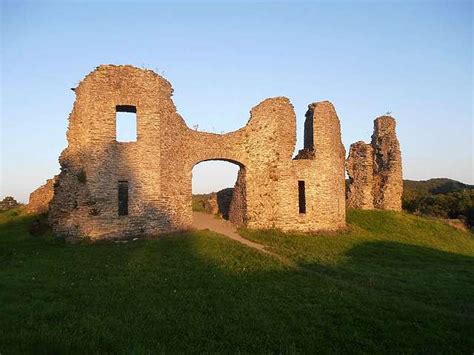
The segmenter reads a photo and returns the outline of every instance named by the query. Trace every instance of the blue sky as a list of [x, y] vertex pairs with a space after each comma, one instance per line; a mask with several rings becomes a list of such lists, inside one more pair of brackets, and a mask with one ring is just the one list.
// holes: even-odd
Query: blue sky
[[[472, 29], [473, 7], [470, 1], [422, 2], [269, 2], [145, 2], [106, 1], [40, 2], [2, 1], [1, 16], [1, 196], [10, 195], [26, 202], [29, 192], [60, 171], [57, 158], [66, 145], [67, 118], [74, 100], [72, 88], [89, 72], [102, 63], [129, 64], [152, 69], [166, 77], [174, 87], [174, 103], [189, 125], [218, 133], [236, 130], [247, 122], [251, 108], [267, 97], [288, 96], [294, 105], [298, 121], [298, 150], [302, 145], [304, 114], [309, 102], [332, 100], [341, 121], [343, 140], [347, 150], [352, 142], [370, 139], [373, 118], [390, 111], [397, 120], [403, 158], [405, 179], [422, 179], [448, 177], [473, 184], [473, 112]], [[236, 167], [224, 162], [198, 164], [194, 170], [193, 188], [195, 192], [205, 192], [233, 185], [236, 175]]]

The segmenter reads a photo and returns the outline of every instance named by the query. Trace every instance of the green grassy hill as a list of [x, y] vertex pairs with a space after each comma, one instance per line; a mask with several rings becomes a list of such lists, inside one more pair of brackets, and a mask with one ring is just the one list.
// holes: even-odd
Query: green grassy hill
[[282, 258], [274, 258], [207, 231], [181, 233], [152, 240], [142, 240], [119, 243], [110, 242], [66, 244], [52, 238], [49, 233], [35, 237], [27, 233], [34, 218], [11, 210], [0, 214], [0, 353], [153, 353], [157, 352], [292, 353], [344, 352], [413, 353], [471, 353], [474, 348], [474, 240], [472, 234], [456, 230], [438, 221], [407, 214], [381, 211], [348, 211], [350, 227], [346, 233], [314, 236], [267, 231], [241, 230], [244, 236], [265, 245]]

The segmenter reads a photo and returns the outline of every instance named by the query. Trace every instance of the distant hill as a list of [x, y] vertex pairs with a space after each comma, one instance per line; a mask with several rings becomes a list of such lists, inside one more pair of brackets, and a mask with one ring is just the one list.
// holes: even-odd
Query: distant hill
[[435, 178], [424, 181], [404, 180], [404, 197], [409, 198], [425, 194], [430, 194], [434, 195], [460, 191], [466, 190], [470, 190], [474, 189], [474, 185], [470, 185], [462, 183], [458, 181], [446, 178]]
[[406, 211], [417, 214], [436, 217], [454, 219], [460, 219], [464, 221], [468, 227], [474, 228], [474, 185], [470, 185], [446, 178], [437, 178], [424, 181], [404, 180], [403, 207]]

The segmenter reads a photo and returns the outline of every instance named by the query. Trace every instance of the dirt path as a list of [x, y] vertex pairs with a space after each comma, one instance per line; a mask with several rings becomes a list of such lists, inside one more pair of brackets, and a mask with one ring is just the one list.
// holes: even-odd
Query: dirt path
[[241, 236], [237, 233], [237, 227], [228, 221], [210, 214], [201, 212], [193, 212], [193, 227], [198, 230], [207, 229], [230, 238], [247, 246], [257, 250], [275, 258], [279, 260], [284, 264], [294, 269], [303, 271], [321, 276], [319, 272], [302, 267], [296, 263], [285, 257], [266, 250], [264, 246], [246, 239]]
[[263, 245], [250, 241], [242, 237], [237, 233], [237, 227], [225, 219], [217, 218], [213, 215], [207, 213], [199, 212], [193, 212], [193, 227], [197, 229], [208, 229], [215, 232], [226, 236], [245, 245], [265, 253], [272, 255], [274, 254], [264, 249]]

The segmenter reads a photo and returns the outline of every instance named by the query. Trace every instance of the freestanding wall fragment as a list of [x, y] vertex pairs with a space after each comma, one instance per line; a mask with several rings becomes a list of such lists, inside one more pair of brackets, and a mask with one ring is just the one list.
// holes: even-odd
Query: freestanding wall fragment
[[371, 144], [373, 146], [375, 154], [374, 167], [374, 207], [381, 209], [400, 211], [402, 207], [403, 179], [402, 174], [402, 165], [400, 148], [398, 139], [396, 135], [396, 123], [395, 119], [389, 116], [382, 116], [374, 120], [374, 131]]
[[350, 146], [349, 156], [347, 160], [346, 167], [349, 179], [349, 183], [347, 195], [347, 203], [349, 208], [366, 209], [374, 209], [374, 196], [373, 192], [374, 186], [373, 168], [374, 160], [374, 155], [372, 146], [362, 141], [358, 141]]
[[[177, 112], [172, 99], [172, 88], [169, 82], [152, 71], [126, 66], [103, 65], [85, 77], [75, 90], [76, 100], [69, 118], [68, 146], [60, 156], [61, 171], [51, 205], [49, 217], [55, 233], [70, 238], [83, 238], [98, 239], [128, 237], [139, 234], [155, 234], [187, 229], [192, 225], [192, 168], [200, 162], [210, 160], [223, 160], [239, 165], [240, 171], [236, 189], [236, 200], [231, 203], [230, 219], [253, 228], [279, 228], [283, 230], [314, 231], [325, 229], [336, 230], [345, 227], [344, 182], [344, 149], [341, 142], [339, 121], [331, 102], [311, 104], [308, 112], [310, 131], [307, 135], [313, 137], [314, 151], [309, 159], [292, 160], [292, 155], [296, 141], [296, 122], [293, 107], [287, 98], [281, 97], [266, 99], [251, 110], [248, 124], [237, 131], [221, 135], [190, 130]], [[137, 140], [133, 142], [118, 142], [116, 136], [116, 114], [123, 111], [136, 113]], [[299, 205], [300, 181], [305, 181], [306, 207], [303, 214]]]
[[347, 195], [347, 202], [349, 207], [363, 209], [370, 209], [374, 208], [388, 210], [400, 211], [403, 189], [403, 184], [401, 154], [399, 144], [396, 134], [396, 123], [395, 119], [389, 116], [382, 116], [374, 120], [374, 131], [372, 136], [372, 140], [370, 145], [360, 141], [351, 145], [349, 156], [346, 163], [347, 172], [349, 177], [349, 183]]

